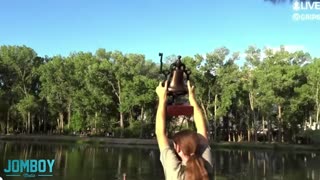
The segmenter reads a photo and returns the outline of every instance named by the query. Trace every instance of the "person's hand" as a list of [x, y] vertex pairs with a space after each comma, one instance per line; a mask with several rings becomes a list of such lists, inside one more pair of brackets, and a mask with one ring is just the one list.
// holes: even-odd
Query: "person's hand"
[[159, 101], [163, 101], [165, 102], [167, 98], [167, 84], [168, 84], [166, 80], [163, 87], [162, 82], [160, 82], [156, 89], [156, 92], [158, 96], [159, 100]]
[[189, 80], [187, 82], [188, 91], [189, 99], [190, 103], [195, 100], [195, 89], [194, 91], [195, 87], [193, 86], [191, 86], [191, 84]]

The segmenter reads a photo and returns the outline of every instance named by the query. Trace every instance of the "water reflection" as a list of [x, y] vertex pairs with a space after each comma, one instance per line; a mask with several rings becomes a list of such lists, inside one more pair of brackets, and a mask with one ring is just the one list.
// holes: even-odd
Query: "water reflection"
[[[144, 147], [130, 146], [126, 147], [120, 146], [112, 146], [108, 147], [88, 145], [72, 144], [31, 143], [23, 142], [0, 142], [0, 170], [1, 168], [0, 176], [4, 179], [25, 179], [22, 177], [6, 177], [3, 170], [7, 165], [8, 159], [55, 159], [53, 177], [41, 177], [32, 179], [48, 179], [53, 180], [57, 179], [68, 180], [79, 179], [94, 180], [99, 179], [122, 180], [125, 174], [127, 180], [160, 180], [164, 179], [162, 167], [159, 160], [159, 152], [157, 147], [152, 146]], [[215, 150], [213, 154], [215, 165], [215, 179], [260, 180], [272, 179], [285, 180], [305, 179], [316, 180], [320, 179], [320, 154], [311, 152], [263, 151], [229, 150]]]
[[[68, 180], [77, 179], [84, 179], [88, 180], [101, 179], [122, 180], [125, 173], [127, 180], [136, 179], [150, 179], [159, 180], [164, 178], [161, 165], [159, 161], [159, 153], [156, 147], [147, 148], [119, 147], [97, 147], [90, 145], [51, 144], [36, 144], [24, 143], [2, 142], [0, 145], [0, 154], [2, 155], [0, 158], [0, 167], [1, 171], [0, 176], [5, 179], [23, 179], [23, 177], [6, 177], [3, 171], [3, 169], [7, 167], [7, 161], [10, 159], [55, 159], [53, 174], [53, 177], [47, 177], [47, 179], [64, 179]], [[46, 179], [46, 177], [39, 177], [39, 179]]]
[[280, 151], [254, 151], [232, 150], [214, 151], [215, 170], [216, 174], [216, 179], [235, 179], [242, 180], [240, 179], [264, 180], [268, 179], [291, 180], [303, 180], [301, 179], [320, 180], [320, 157], [319, 153], [304, 152]]

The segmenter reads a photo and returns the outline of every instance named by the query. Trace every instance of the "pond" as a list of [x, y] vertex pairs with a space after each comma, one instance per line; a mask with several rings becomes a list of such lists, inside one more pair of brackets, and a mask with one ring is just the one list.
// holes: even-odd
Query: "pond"
[[[156, 146], [119, 146], [115, 145], [105, 146], [97, 146], [86, 144], [48, 143], [38, 142], [38, 143], [7, 141], [0, 141], [0, 170], [1, 168], [0, 177], [4, 180], [8, 179], [19, 180], [25, 179], [76, 180], [123, 180], [124, 176], [129, 180], [163, 180], [164, 178], [162, 167], [159, 160], [159, 152]], [[308, 152], [281, 151], [275, 152], [275, 151], [222, 150], [213, 150], [215, 179], [219, 180], [232, 179], [243, 180], [262, 180], [266, 179], [293, 180], [300, 180], [305, 179], [316, 180], [320, 180], [320, 153]], [[55, 160], [50, 173], [48, 166], [45, 172], [32, 172], [26, 173], [27, 166], [23, 166], [23, 172], [13, 173], [15, 176], [11, 176], [12, 172], [4, 171], [9, 169], [8, 165], [15, 160], [22, 160], [25, 163], [33, 160]], [[12, 163], [12, 171], [14, 166], [18, 166], [16, 161], [16, 164]], [[40, 164], [36, 170], [41, 171]], [[40, 177], [41, 173], [46, 175]]]

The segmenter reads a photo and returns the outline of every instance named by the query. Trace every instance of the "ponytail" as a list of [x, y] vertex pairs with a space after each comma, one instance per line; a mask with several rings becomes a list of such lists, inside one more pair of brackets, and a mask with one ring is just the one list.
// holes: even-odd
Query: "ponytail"
[[186, 164], [185, 175], [185, 180], [209, 180], [207, 170], [206, 171], [204, 160], [200, 157], [194, 154], [192, 154]]
[[189, 130], [184, 130], [177, 133], [173, 136], [173, 140], [175, 144], [179, 145], [181, 150], [185, 155], [189, 155], [189, 159], [186, 163], [186, 167], [184, 172], [185, 176], [185, 180], [209, 180], [208, 173], [205, 167], [205, 162], [203, 158], [197, 153], [199, 139], [197, 133]]

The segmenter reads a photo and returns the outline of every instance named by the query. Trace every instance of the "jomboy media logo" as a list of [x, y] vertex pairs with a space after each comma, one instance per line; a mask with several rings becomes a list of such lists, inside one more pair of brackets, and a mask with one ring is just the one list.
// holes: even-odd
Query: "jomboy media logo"
[[8, 160], [7, 167], [6, 166], [3, 170], [6, 176], [14, 176], [33, 177], [49, 176], [53, 176], [53, 168], [55, 160], [53, 159], [39, 159], [41, 160], [32, 159], [26, 160], [15, 159], [11, 160]]

